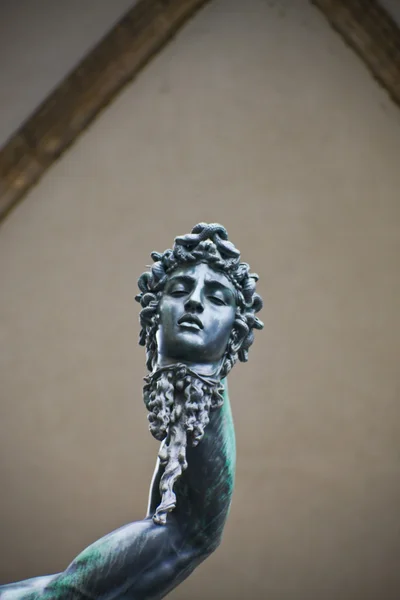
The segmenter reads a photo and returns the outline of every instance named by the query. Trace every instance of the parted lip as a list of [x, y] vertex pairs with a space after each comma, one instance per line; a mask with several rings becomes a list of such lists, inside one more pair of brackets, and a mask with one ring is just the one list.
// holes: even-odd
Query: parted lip
[[205, 328], [204, 327], [203, 324], [198, 316], [194, 315], [195, 314], [185, 313], [178, 321], [178, 325], [185, 324], [185, 323], [198, 325], [197, 326], [201, 329]]

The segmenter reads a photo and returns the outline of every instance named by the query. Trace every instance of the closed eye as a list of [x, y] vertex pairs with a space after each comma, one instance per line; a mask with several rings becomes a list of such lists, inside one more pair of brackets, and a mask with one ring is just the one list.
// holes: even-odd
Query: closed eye
[[184, 290], [175, 290], [170, 292], [170, 295], [174, 297], [181, 297], [187, 294], [188, 293]]
[[218, 305], [219, 306], [226, 305], [225, 301], [220, 298], [216, 296], [209, 296], [209, 300], [214, 304]]

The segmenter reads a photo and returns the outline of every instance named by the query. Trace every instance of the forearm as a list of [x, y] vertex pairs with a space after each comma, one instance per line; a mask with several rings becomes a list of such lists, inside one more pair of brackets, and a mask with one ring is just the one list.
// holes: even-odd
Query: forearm
[[206, 556], [197, 548], [193, 548], [183, 536], [180, 529], [172, 522], [161, 528], [148, 519], [127, 525], [97, 541], [82, 552], [65, 571], [51, 581], [40, 598], [44, 600], [79, 600], [96, 599], [153, 600], [162, 598], [185, 578]]
[[164, 468], [158, 462], [151, 486], [148, 512], [148, 518], [125, 526], [102, 538], [84, 550], [65, 571], [59, 574], [0, 587], [0, 600], [157, 600], [162, 598], [187, 577], [219, 544], [230, 504], [233, 485], [235, 454], [233, 428], [227, 394], [224, 407], [214, 413], [204, 438], [196, 448], [191, 448], [188, 453], [188, 469], [177, 483], [177, 508], [168, 516], [166, 525], [155, 525], [151, 518], [161, 499], [159, 484]]
[[28, 579], [21, 581], [0, 586], [0, 600], [35, 600], [39, 598], [43, 598], [43, 593], [47, 585], [49, 585], [51, 581], [60, 574], [52, 574], [54, 575], [41, 576]]
[[209, 555], [209, 549], [193, 546], [172, 518], [166, 526], [155, 525], [149, 518], [125, 526], [111, 533], [97, 541], [78, 555], [65, 571], [55, 575], [31, 579], [0, 587], [0, 600], [158, 600], [162, 598], [178, 585]]
[[177, 511], [180, 519], [173, 513], [169, 515], [166, 525], [155, 525], [150, 517], [160, 500], [159, 485], [162, 469], [158, 462], [151, 488], [148, 518], [126, 525], [95, 542], [76, 557], [66, 570], [58, 574], [31, 579], [0, 587], [0, 600], [112, 600], [157, 600], [162, 598], [186, 578], [218, 545], [218, 541], [208, 538], [200, 544], [197, 537], [197, 521], [182, 517], [186, 498], [180, 497], [181, 503]]

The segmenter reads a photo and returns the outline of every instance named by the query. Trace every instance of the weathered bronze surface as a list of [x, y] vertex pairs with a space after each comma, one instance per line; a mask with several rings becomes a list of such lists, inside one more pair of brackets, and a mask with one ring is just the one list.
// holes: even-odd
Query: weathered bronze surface
[[152, 252], [153, 266], [139, 278], [139, 292], [141, 330], [139, 343], [146, 347], [148, 375], [144, 387], [144, 400], [149, 413], [150, 432], [162, 442], [151, 486], [147, 515], [143, 520], [126, 525], [95, 542], [75, 558], [65, 571], [0, 587], [0, 600], [80, 600], [97, 599], [152, 600], [162, 598], [187, 577], [220, 544], [233, 493], [235, 468], [235, 438], [227, 387], [226, 378], [237, 360], [247, 361], [249, 348], [254, 340], [254, 330], [264, 327], [255, 314], [262, 308], [262, 300], [255, 290], [258, 276], [249, 272], [248, 264], [241, 262], [239, 252], [228, 239], [227, 232], [221, 225], [201, 223], [195, 226], [190, 234], [176, 238], [173, 248], [161, 254]]

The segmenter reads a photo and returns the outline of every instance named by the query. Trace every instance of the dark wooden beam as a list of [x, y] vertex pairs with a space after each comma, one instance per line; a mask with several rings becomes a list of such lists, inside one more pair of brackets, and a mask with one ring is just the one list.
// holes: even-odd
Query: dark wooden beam
[[47, 98], [6, 144], [0, 151], [0, 222], [51, 165], [74, 141], [87, 126], [127, 83], [131, 81], [147, 63], [178, 31], [189, 18], [210, 0], [140, 0]]
[[374, 76], [388, 92], [394, 101], [400, 106], [400, 28], [377, 0], [311, 0], [324, 14], [334, 29], [338, 31], [344, 39], [358, 54], [368, 67]]

